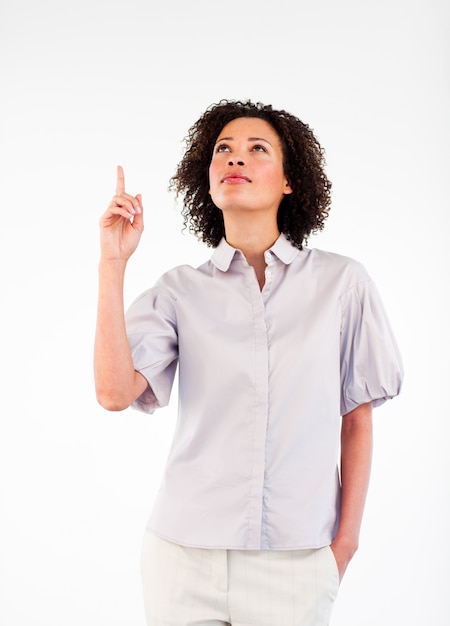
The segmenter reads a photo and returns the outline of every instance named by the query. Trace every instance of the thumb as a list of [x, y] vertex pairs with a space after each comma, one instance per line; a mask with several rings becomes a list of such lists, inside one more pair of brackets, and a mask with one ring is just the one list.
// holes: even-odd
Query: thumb
[[133, 216], [133, 225], [138, 227], [141, 231], [143, 228], [143, 214], [142, 195], [137, 193], [136, 198], [139, 203], [140, 210]]

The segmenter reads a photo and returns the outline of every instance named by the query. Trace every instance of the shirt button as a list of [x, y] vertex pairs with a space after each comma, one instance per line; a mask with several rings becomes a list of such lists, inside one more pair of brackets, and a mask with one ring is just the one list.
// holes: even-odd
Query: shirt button
[[271, 258], [271, 254], [270, 252], [266, 252], [264, 256], [265, 256], [265, 259], [267, 263], [270, 262]]
[[266, 270], [266, 275], [269, 279], [272, 275], [272, 274], [271, 270]]

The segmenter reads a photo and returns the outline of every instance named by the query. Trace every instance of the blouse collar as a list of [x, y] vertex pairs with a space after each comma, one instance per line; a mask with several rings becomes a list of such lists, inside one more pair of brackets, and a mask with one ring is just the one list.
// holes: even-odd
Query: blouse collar
[[[237, 257], [243, 258], [243, 253], [229, 244], [224, 237], [215, 250], [211, 258], [212, 263], [220, 270], [225, 272], [228, 271], [232, 261]], [[282, 232], [278, 238], [265, 254], [271, 253], [286, 265], [289, 265], [299, 253], [299, 249], [292, 244]]]

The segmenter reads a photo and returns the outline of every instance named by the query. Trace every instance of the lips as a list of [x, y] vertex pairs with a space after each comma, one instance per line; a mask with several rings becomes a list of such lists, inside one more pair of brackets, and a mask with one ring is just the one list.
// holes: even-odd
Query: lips
[[236, 173], [232, 173], [227, 175], [222, 178], [221, 182], [233, 184], [248, 183], [252, 181], [246, 176], [241, 174]]

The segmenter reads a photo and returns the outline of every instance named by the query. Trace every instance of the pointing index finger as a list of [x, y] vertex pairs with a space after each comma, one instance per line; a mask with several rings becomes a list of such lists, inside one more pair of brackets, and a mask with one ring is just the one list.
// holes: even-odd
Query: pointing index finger
[[116, 191], [116, 195], [119, 195], [125, 192], [125, 183], [124, 172], [122, 166], [118, 165], [120, 166], [117, 166], [117, 178]]

